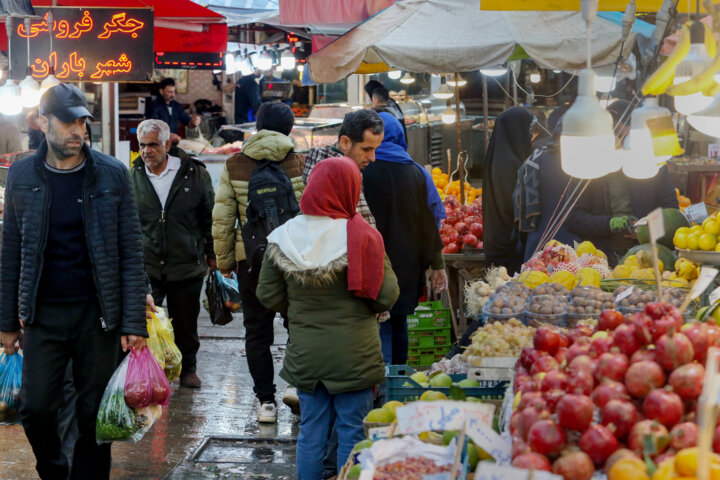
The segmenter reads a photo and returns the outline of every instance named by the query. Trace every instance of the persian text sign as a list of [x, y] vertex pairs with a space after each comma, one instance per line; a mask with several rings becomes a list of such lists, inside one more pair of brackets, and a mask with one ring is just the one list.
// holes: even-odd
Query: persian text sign
[[[10, 78], [18, 80], [26, 77], [29, 64], [31, 76], [40, 81], [52, 72], [60, 81], [150, 81], [154, 61], [153, 48], [153, 13], [151, 9], [83, 8], [52, 8], [52, 21], [47, 8], [34, 8], [40, 18], [30, 19], [29, 28], [21, 18], [14, 18], [10, 45], [11, 53]], [[30, 62], [27, 57], [27, 46], [28, 40], [30, 45]], [[52, 34], [52, 52], [50, 47]]]
[[447, 400], [428, 402], [420, 401], [411, 403], [396, 409], [397, 426], [396, 433], [407, 434], [435, 430], [439, 431], [452, 430], [459, 430], [463, 428], [467, 419], [472, 418], [491, 427], [495, 408], [492, 404], [451, 401]]

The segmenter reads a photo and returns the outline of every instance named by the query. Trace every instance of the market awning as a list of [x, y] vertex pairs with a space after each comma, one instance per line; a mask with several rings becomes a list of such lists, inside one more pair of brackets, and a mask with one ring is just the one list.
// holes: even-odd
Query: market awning
[[[32, 4], [36, 7], [106, 7], [129, 8], [153, 8], [155, 25], [154, 32], [154, 52], [225, 52], [227, 43], [227, 26], [223, 16], [189, 0], [56, 0], [53, 6], [53, 0], [33, 0]], [[0, 28], [0, 50], [7, 50], [7, 36], [4, 28]]]
[[207, 1], [199, 0], [194, 0], [196, 3], [201, 4], [212, 11], [224, 16], [229, 26], [235, 26], [262, 22], [269, 18], [277, 17], [279, 13], [278, 0], [211, 0]]
[[[412, 72], [444, 72], [467, 71], [504, 64], [519, 45], [540, 67], [567, 70], [584, 69], [587, 33], [580, 12], [497, 12], [480, 10], [477, 0], [404, 0], [394, 4], [372, 17], [308, 58], [313, 81], [320, 83], [333, 83], [358, 71], [362, 65], [368, 74], [368, 65], [377, 64], [383, 71], [390, 67]], [[599, 17], [592, 25], [592, 62], [594, 66], [608, 65], [615, 62], [620, 53], [622, 32], [620, 26]], [[630, 50], [635, 33], [631, 33], [631, 40], [625, 42], [626, 54]]]
[[331, 1], [323, 0], [280, 0], [279, 21], [285, 25], [317, 25], [321, 24], [334, 25], [348, 25], [353, 26], [363, 21], [392, 4], [398, 0], [335, 0]]

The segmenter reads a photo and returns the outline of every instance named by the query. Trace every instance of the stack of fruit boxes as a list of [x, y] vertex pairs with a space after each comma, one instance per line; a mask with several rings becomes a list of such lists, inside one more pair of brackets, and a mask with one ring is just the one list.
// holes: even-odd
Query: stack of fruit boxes
[[443, 307], [440, 301], [421, 302], [413, 314], [408, 316], [408, 365], [424, 367], [429, 366], [443, 358], [451, 348], [450, 310]]

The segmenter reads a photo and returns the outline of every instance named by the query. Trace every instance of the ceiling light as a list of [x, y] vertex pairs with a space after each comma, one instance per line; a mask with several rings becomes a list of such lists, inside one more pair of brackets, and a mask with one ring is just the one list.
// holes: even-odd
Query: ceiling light
[[255, 61], [253, 62], [255, 67], [261, 70], [266, 71], [271, 69], [273, 65], [272, 58], [265, 48], [261, 53], [257, 55]]
[[407, 72], [405, 74], [400, 80], [401, 83], [406, 85], [411, 84], [415, 82], [415, 78]]
[[292, 70], [295, 68], [296, 60], [293, 54], [289, 50], [285, 50], [282, 54], [280, 58], [280, 67], [284, 70]]
[[432, 94], [435, 98], [442, 99], [446, 100], [451, 98], [454, 96], [454, 92], [449, 88], [447, 84], [443, 82], [438, 89], [434, 92]]
[[456, 114], [449, 106], [442, 112], [441, 117], [441, 119], [442, 123], [447, 124], [451, 124], [455, 122], [456, 118]]
[[235, 56], [231, 53], [227, 53], [225, 56], [225, 70], [226, 74], [231, 75], [235, 73], [237, 69]]
[[691, 126], [702, 133], [711, 137], [720, 138], [720, 93], [714, 97], [714, 98], [711, 104], [704, 109], [687, 117], [687, 119]]
[[4, 86], [0, 87], [0, 113], [10, 116], [19, 114], [23, 108], [23, 103], [21, 98], [19, 89], [14, 80], [8, 79]]
[[50, 74], [42, 81], [40, 85], [41, 95], [46, 91], [51, 88], [62, 83], [52, 74]]
[[454, 75], [452, 75], [448, 76], [447, 81], [448, 86], [453, 87], [459, 86], [462, 87], [466, 85], [467, 84], [467, 80], [462, 77], [458, 74], [457, 77], [458, 79], [457, 86], [455, 81]]
[[508, 69], [504, 66], [498, 66], [494, 67], [486, 68], [481, 68], [480, 71], [483, 75], [493, 77], [501, 76], [506, 74], [507, 70]]
[[583, 69], [579, 76], [578, 95], [574, 103], [563, 116], [561, 141], [561, 164], [564, 171], [573, 177], [586, 179], [599, 178], [620, 168], [620, 159], [615, 153], [615, 138], [613, 130], [613, 122], [610, 113], [602, 108], [596, 96], [594, 88], [594, 75], [591, 69]]
[[400, 79], [402, 75], [402, 71], [398, 70], [393, 70], [395, 71], [389, 71], [387, 75], [389, 76], [387, 77], [393, 80], [397, 80]]
[[[623, 171], [629, 178], [644, 179], [654, 177], [658, 172], [661, 164], [671, 157], [673, 152], [667, 146], [673, 146], [671, 137], [674, 133], [674, 143], [678, 148], [677, 136], [672, 123], [670, 111], [659, 106], [657, 98], [647, 98], [642, 106], [633, 111], [631, 117], [631, 128], [628, 139], [630, 150], [624, 150]], [[670, 132], [658, 131], [664, 120], [672, 127]]]
[[[704, 72], [712, 63], [712, 59], [709, 55], [704, 43], [705, 32], [703, 24], [699, 22], [693, 22], [690, 28], [691, 42], [688, 53], [684, 59], [677, 65], [673, 82], [676, 85], [688, 81], [692, 78]], [[707, 97], [700, 92], [687, 95], [675, 95], [675, 109], [686, 116], [700, 111], [708, 107], [713, 100], [712, 97]]]
[[535, 84], [540, 82], [541, 80], [541, 74], [539, 73], [540, 72], [536, 70], [530, 73], [530, 82]]
[[19, 84], [21, 98], [23, 107], [28, 108], [36, 107], [39, 103], [41, 94], [40, 86], [36, 80], [31, 75], [27, 75]]

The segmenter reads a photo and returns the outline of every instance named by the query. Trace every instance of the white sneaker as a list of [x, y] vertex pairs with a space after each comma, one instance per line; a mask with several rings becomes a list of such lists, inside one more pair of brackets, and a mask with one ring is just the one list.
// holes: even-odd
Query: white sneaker
[[283, 403], [287, 405], [291, 410], [292, 413], [296, 415], [300, 415], [300, 405], [298, 396], [296, 388], [289, 386], [285, 390], [283, 397]]
[[258, 412], [258, 423], [277, 423], [277, 411], [276, 406], [274, 402], [265, 402], [260, 405]]

